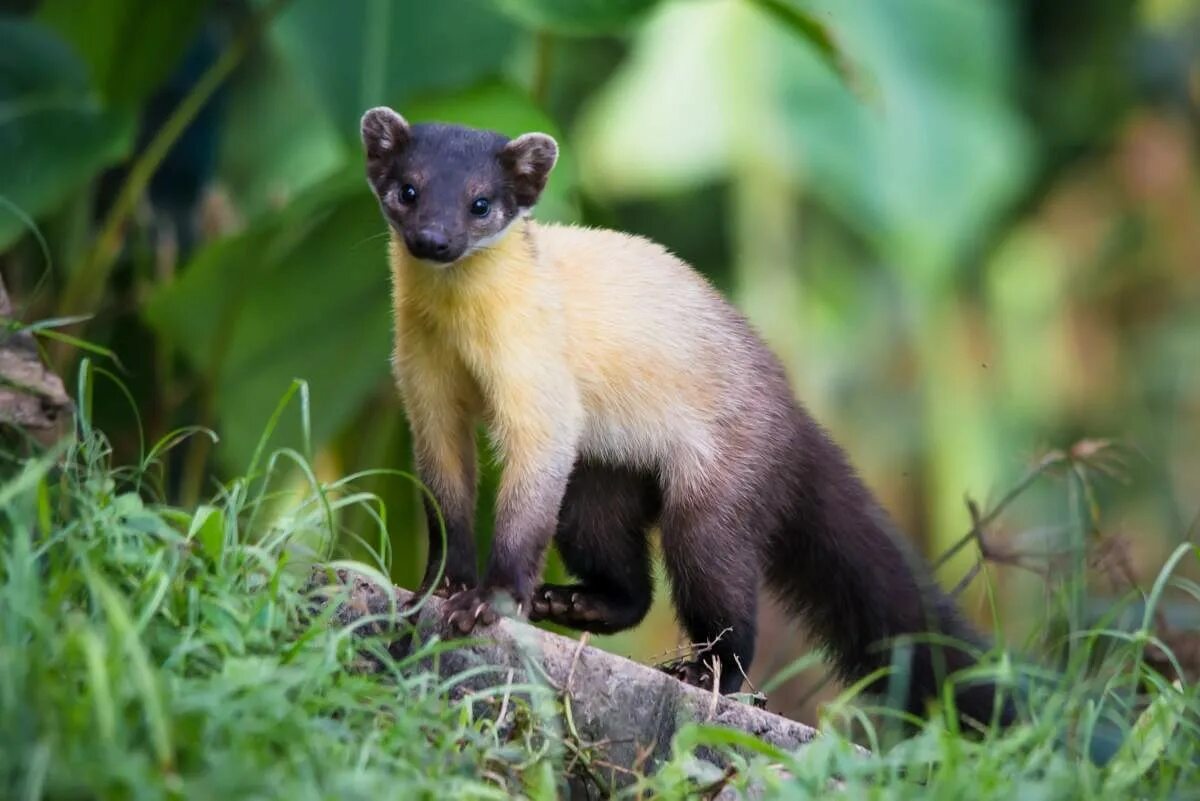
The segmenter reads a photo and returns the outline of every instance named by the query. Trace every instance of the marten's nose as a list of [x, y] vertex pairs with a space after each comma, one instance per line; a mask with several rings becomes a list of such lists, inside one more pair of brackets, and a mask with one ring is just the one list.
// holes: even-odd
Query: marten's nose
[[449, 239], [445, 232], [437, 229], [424, 229], [414, 234], [408, 244], [411, 252], [417, 258], [441, 261], [446, 259], [450, 250], [450, 244]]

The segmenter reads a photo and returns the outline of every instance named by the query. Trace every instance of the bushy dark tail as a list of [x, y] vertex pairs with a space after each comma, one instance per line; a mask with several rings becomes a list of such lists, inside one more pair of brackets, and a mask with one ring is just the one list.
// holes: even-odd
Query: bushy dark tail
[[[768, 585], [785, 604], [802, 617], [827, 648], [842, 679], [852, 682], [893, 663], [893, 642], [898, 638], [912, 638], [906, 672], [903, 664], [872, 691], [890, 693], [902, 688], [906, 710], [924, 717], [926, 700], [939, 696], [943, 678], [976, 663], [968, 649], [987, 650], [986, 640], [963, 619], [954, 602], [936, 586], [924, 561], [898, 536], [884, 511], [847, 462], [845, 455], [818, 425], [801, 410], [796, 430], [789, 519], [768, 544], [763, 560]], [[992, 683], [955, 683], [958, 712], [985, 723], [997, 718], [1006, 725], [1016, 717], [1010, 701], [998, 700]], [[931, 642], [930, 636], [962, 647]]]

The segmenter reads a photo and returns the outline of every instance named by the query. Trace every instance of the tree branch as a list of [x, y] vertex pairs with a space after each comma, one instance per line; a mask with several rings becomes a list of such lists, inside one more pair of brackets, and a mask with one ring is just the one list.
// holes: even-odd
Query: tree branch
[[45, 443], [53, 442], [59, 436], [72, 408], [72, 404], [59, 377], [47, 369], [40, 356], [34, 337], [27, 331], [21, 331], [12, 317], [12, 307], [3, 284], [0, 279], [0, 424], [19, 427]]
[[[513, 618], [506, 618], [418, 669], [435, 669], [446, 680], [470, 672], [460, 686], [468, 693], [502, 688], [507, 684], [545, 684], [564, 700], [564, 729], [590, 745], [603, 744], [603, 758], [592, 761], [588, 773], [604, 772], [613, 785], [623, 784], [633, 771], [651, 771], [657, 763], [668, 757], [672, 738], [683, 725], [694, 722], [718, 724], [751, 734], [785, 750], [794, 751], [820, 735], [816, 729], [730, 698], [687, 685], [661, 671], [587, 645], [585, 640], [574, 640], [538, 629]], [[392, 586], [390, 595], [368, 576], [342, 568], [335, 571], [317, 568], [312, 586], [320, 588], [321, 604], [335, 602], [334, 623], [351, 625], [369, 615], [383, 620], [359, 626], [362, 634], [386, 634], [390, 614], [412, 598], [411, 592]], [[434, 636], [446, 641], [457, 639], [443, 624], [442, 600], [431, 596], [415, 618], [416, 640]], [[400, 659], [411, 652], [412, 638], [402, 636], [392, 651]], [[713, 754], [697, 754], [723, 766], [726, 761]]]

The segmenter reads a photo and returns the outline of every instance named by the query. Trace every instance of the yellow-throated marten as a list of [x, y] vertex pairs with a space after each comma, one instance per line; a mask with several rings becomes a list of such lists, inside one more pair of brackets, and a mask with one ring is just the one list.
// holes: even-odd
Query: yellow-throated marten
[[[648, 530], [657, 525], [677, 616], [694, 643], [711, 643], [702, 657], [678, 670], [682, 679], [710, 687], [718, 663], [721, 692], [736, 692], [751, 663], [759, 577], [824, 640], [843, 678], [856, 679], [891, 663], [890, 639], [932, 631], [972, 647], [981, 643], [913, 555], [894, 535], [887, 517], [835, 444], [795, 400], [782, 366], [743, 317], [691, 268], [652, 241], [612, 231], [540, 224], [528, 217], [557, 159], [554, 139], [535, 132], [511, 140], [497, 133], [441, 124], [410, 125], [397, 113], [381, 106], [361, 119], [368, 179], [390, 228], [395, 320], [394, 369], [414, 438], [418, 469], [445, 517], [445, 550], [435, 509], [427, 508], [431, 552], [423, 588], [430, 589], [442, 566], [449, 619], [463, 633], [497, 618], [490, 601], [507, 593], [530, 617], [596, 633], [634, 627], [650, 608], [652, 588]], [[485, 420], [503, 461], [492, 553], [481, 582], [477, 578], [472, 526], [476, 496], [474, 423]], [[907, 707], [917, 713], [938, 689], [938, 675], [974, 664], [963, 649], [916, 645], [909, 664]], [[988, 684], [957, 689], [958, 710], [982, 721], [993, 719], [994, 690]], [[538, 584], [544, 556], [552, 537], [577, 584]]]

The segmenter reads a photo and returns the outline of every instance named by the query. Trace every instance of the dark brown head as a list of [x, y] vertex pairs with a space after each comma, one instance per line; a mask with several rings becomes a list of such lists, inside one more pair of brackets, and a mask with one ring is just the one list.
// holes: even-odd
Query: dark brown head
[[409, 124], [398, 113], [384, 106], [367, 111], [361, 122], [368, 181], [378, 199], [384, 218], [402, 236], [410, 254], [419, 259], [448, 265], [497, 239], [512, 222], [529, 211], [539, 198], [558, 156], [555, 140], [543, 133], [528, 133], [511, 140], [499, 133], [446, 124]]

